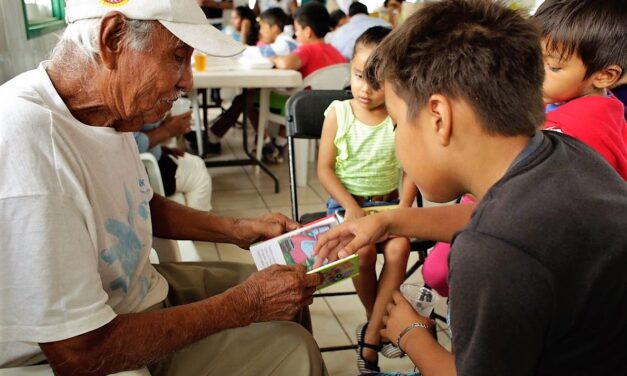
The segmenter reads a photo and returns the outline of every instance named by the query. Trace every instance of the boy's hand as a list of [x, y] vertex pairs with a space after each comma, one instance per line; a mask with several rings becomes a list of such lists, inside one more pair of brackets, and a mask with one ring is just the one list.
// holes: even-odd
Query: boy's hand
[[[380, 332], [381, 336], [395, 344], [401, 331], [414, 322], [424, 323], [426, 325], [430, 325], [434, 324], [431, 320], [418, 314], [415, 310], [402, 294], [397, 290], [392, 294], [392, 299], [386, 308], [386, 314], [383, 319], [383, 328]], [[424, 329], [415, 329], [419, 331]], [[401, 348], [403, 344], [401, 341]]]
[[334, 227], [320, 236], [317, 241], [312, 255], [317, 255], [313, 268], [320, 267], [326, 258], [331, 263], [339, 258], [344, 258], [355, 253], [361, 248], [381, 242], [388, 239], [390, 235], [388, 231], [388, 227], [385, 213], [380, 213], [366, 216]]

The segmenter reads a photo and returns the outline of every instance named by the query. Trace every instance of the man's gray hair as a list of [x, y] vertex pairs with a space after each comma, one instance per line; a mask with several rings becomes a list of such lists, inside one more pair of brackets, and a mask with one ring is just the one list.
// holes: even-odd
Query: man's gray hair
[[[99, 54], [99, 36], [101, 19], [88, 19], [84, 20], [80, 20], [68, 25], [52, 52], [51, 59], [56, 66], [62, 67], [68, 72], [72, 72], [81, 74], [90, 66], [94, 66], [100, 63]], [[152, 31], [155, 30], [156, 21], [138, 20], [134, 20], [124, 19], [128, 30], [126, 34], [123, 38], [123, 42], [128, 47], [136, 51], [141, 52], [149, 51], [152, 47], [151, 40]]]

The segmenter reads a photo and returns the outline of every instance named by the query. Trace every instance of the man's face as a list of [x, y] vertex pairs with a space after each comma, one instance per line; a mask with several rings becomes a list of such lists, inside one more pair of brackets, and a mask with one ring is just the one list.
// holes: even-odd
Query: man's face
[[408, 118], [408, 107], [406, 102], [396, 94], [391, 84], [386, 82], [384, 86], [385, 96], [385, 103], [389, 114], [396, 126], [395, 137], [396, 154], [403, 169], [408, 176], [420, 189], [426, 199], [436, 202], [448, 202], [456, 197], [447, 189], [441, 189], [448, 185], [447, 169], [439, 154], [442, 150], [438, 146], [438, 142], [425, 107], [421, 109], [416, 117], [412, 119]]
[[193, 49], [175, 37], [161, 25], [157, 23], [152, 36], [152, 48], [147, 51], [139, 52], [127, 47], [119, 53], [116, 69], [110, 71], [105, 84], [106, 88], [103, 93], [116, 120], [113, 126], [117, 131], [137, 131], [145, 124], [159, 121], [169, 110], [181, 92], [186, 92], [192, 89], [191, 57]]
[[585, 78], [586, 68], [581, 59], [578, 55], [572, 54], [568, 59], [560, 58], [559, 53], [546, 50], [546, 43], [543, 43], [543, 56], [545, 68], [545, 77], [543, 85], [543, 98], [545, 104], [557, 104], [589, 94], [594, 91], [593, 78]]
[[259, 23], [260, 27], [259, 36], [261, 41], [266, 44], [273, 44], [280, 33], [278, 26], [274, 25], [270, 25], [262, 19]]

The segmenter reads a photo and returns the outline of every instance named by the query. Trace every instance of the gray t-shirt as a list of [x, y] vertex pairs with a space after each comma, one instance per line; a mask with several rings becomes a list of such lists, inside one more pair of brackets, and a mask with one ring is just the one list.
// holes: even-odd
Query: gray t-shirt
[[453, 337], [457, 371], [462, 375], [627, 375], [627, 184], [600, 156], [579, 141], [564, 135], [549, 132], [543, 134], [537, 148], [517, 163], [491, 188], [477, 207], [468, 226], [456, 234], [450, 256], [450, 301]]

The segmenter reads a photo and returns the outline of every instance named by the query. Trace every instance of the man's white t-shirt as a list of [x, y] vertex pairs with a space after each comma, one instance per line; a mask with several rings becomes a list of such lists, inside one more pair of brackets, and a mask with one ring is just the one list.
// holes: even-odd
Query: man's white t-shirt
[[0, 367], [32, 364], [43, 359], [38, 343], [62, 340], [94, 330], [113, 320], [117, 314], [141, 311], [163, 300], [167, 294], [167, 283], [149, 262], [152, 234], [149, 203], [152, 192], [132, 134], [118, 132], [111, 128], [89, 126], [74, 118], [53, 86], [45, 69], [47, 63], [42, 63], [39, 68], [22, 74], [0, 87], [0, 255]]

